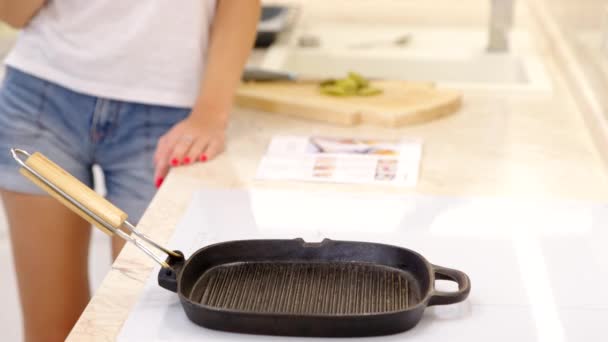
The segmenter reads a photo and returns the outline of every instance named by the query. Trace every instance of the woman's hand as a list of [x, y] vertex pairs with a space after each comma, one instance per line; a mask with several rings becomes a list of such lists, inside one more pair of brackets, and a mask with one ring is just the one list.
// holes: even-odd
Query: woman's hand
[[156, 187], [160, 187], [171, 167], [190, 164], [196, 162], [205, 162], [215, 157], [223, 151], [225, 147], [225, 132], [227, 124], [227, 120], [219, 117], [204, 117], [192, 114], [189, 117], [178, 123], [159, 139], [155, 155], [155, 183]]

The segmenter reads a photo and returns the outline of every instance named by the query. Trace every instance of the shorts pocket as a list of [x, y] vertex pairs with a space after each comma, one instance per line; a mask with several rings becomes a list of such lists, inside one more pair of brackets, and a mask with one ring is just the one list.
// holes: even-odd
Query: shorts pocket
[[30, 137], [39, 135], [41, 130], [40, 121], [46, 101], [48, 82], [26, 74], [17, 70], [9, 68], [5, 79], [0, 90], [0, 131], [4, 134], [19, 136], [26, 135]]
[[26, 139], [30, 140], [39, 137], [42, 131], [40, 121], [46, 102], [48, 83], [45, 81], [8, 67], [6, 76], [0, 89], [0, 135], [15, 137], [18, 140]]

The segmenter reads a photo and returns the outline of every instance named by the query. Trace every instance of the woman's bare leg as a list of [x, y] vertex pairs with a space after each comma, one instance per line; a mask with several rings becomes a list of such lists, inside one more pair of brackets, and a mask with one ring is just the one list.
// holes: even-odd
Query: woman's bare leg
[[63, 341], [66, 337], [89, 301], [88, 262], [87, 262], [89, 242], [91, 232], [89, 224], [51, 197], [32, 195], [0, 191], [5, 207], [10, 228], [12, 247], [24, 320], [25, 338], [26, 342], [43, 341]]

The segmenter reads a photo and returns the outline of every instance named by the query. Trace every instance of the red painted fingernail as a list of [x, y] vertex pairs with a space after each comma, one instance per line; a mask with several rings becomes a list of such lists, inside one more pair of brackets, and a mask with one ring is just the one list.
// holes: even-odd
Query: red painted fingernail
[[183, 164], [187, 165], [187, 164], [191, 163], [189, 162], [191, 161], [189, 157], [185, 157], [183, 160]]
[[161, 177], [157, 178], [157, 179], [155, 183], [156, 184], [156, 188], [160, 188], [160, 187], [162, 184], [164, 180], [164, 178]]
[[179, 164], [179, 160], [177, 158], [173, 158], [171, 161], [171, 165], [174, 166], [178, 166]]
[[200, 159], [201, 162], [203, 162], [207, 161], [207, 156], [204, 154], [202, 154], [199, 159]]

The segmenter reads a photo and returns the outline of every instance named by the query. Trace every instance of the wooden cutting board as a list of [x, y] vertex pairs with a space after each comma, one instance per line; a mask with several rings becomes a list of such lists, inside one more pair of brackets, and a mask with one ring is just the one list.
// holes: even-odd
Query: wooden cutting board
[[274, 81], [270, 82], [251, 82], [243, 83], [237, 91], [236, 102], [238, 106], [338, 124], [353, 125], [364, 123], [393, 127], [429, 121], [455, 112], [461, 107], [462, 95], [459, 91], [447, 89], [438, 89], [431, 83], [400, 81], [373, 81], [371, 86], [383, 89], [383, 93], [379, 95], [366, 97], [336, 97], [324, 95], [319, 92], [317, 83], [313, 82]]

